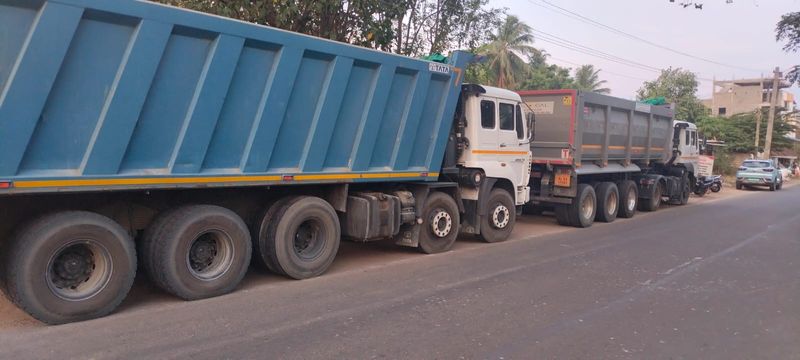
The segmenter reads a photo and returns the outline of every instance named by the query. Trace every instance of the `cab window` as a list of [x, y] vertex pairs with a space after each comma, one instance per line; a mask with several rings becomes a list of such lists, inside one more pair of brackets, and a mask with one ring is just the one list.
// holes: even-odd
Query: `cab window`
[[697, 144], [697, 133], [696, 131], [692, 131], [692, 146], [696, 146]]
[[515, 122], [517, 135], [518, 139], [524, 139], [525, 135], [524, 130], [523, 120], [521, 108], [518, 104], [516, 107], [515, 118]]
[[687, 129], [685, 129], [685, 143], [686, 145], [690, 145], [691, 143], [691, 138], [690, 131]]
[[500, 103], [499, 107], [500, 127], [501, 130], [514, 130], [514, 105], [504, 103]]
[[495, 129], [495, 103], [492, 101], [483, 100], [480, 104], [481, 110], [481, 126], [485, 129]]

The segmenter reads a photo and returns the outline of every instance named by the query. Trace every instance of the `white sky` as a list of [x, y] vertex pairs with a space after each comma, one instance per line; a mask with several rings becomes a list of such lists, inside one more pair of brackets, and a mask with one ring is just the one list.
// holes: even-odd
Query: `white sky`
[[[698, 96], [702, 98], [709, 97], [712, 90], [711, 79], [752, 78], [763, 74], [769, 76], [776, 65], [784, 69], [791, 65], [800, 64], [800, 53], [788, 54], [782, 51], [783, 44], [775, 41], [775, 25], [783, 14], [800, 10], [800, 0], [733, 0], [733, 4], [726, 4], [726, 0], [675, 0], [674, 4], [666, 0], [545, 0], [595, 21], [679, 51], [710, 60], [752, 70], [746, 70], [722, 66], [678, 54], [643, 43], [546, 9], [541, 0], [491, 0], [491, 6], [508, 8], [508, 14], [516, 15], [535, 29], [618, 57], [659, 68], [678, 67], [688, 69], [709, 80], [701, 81]], [[659, 73], [632, 67], [567, 49], [540, 39], [535, 41], [534, 46], [546, 50], [551, 56], [549, 62], [574, 69], [577, 64], [592, 64], [602, 69], [601, 78], [607, 80], [613, 95], [632, 99], [644, 80], [653, 80]], [[679, 6], [683, 2], [703, 3], [703, 10]], [[800, 96], [799, 88], [795, 87], [790, 90]]]

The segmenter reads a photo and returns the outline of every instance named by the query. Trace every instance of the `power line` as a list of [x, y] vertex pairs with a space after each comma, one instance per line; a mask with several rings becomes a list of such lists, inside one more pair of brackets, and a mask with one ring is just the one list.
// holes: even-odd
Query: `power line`
[[[763, 71], [724, 63], [695, 55], [679, 50], [668, 47], [629, 33], [601, 23], [575, 12], [552, 3], [546, 0], [537, 0], [542, 3], [537, 3], [532, 0], [527, 0], [532, 4], [580, 21], [606, 30], [631, 39], [639, 41], [652, 46], [691, 58], [721, 66], [758, 73], [763, 73]], [[545, 6], [545, 4], [550, 6]]]
[[[653, 72], [657, 73], [661, 73], [662, 69], [617, 56], [559, 37], [534, 28], [531, 28], [537, 39], [546, 42], [562, 47], [578, 52], [634, 68], [641, 70]], [[696, 72], [697, 80], [712, 81], [711, 79], [701, 77]]]
[[[652, 80], [632, 76], [624, 74], [622, 74], [614, 72], [604, 69], [599, 69], [601, 72], [631, 79], [635, 80], [644, 81], [650, 81]], [[549, 56], [549, 59], [559, 62], [560, 62], [580, 67], [586, 64], [581, 64], [567, 60]]]

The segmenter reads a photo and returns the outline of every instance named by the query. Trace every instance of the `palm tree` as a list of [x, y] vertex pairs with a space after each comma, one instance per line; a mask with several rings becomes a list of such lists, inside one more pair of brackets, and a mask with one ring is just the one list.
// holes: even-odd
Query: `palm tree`
[[601, 87], [608, 82], [605, 80], [600, 80], [599, 74], [601, 70], [599, 69], [595, 69], [593, 65], [583, 65], [576, 70], [575, 77], [575, 85], [578, 90], [596, 92], [594, 93], [606, 94], [610, 93], [610, 88]]
[[489, 69], [493, 73], [496, 86], [504, 88], [514, 88], [517, 84], [518, 77], [527, 70], [527, 65], [523, 59], [537, 51], [530, 45], [533, 41], [533, 37], [531, 28], [515, 16], [509, 15], [497, 31], [491, 38], [491, 42], [486, 45], [481, 49], [483, 54], [487, 56]]

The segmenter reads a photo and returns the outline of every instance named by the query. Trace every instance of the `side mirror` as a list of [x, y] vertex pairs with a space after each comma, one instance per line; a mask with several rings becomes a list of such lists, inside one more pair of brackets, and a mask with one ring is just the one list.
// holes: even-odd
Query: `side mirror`
[[535, 123], [535, 115], [533, 112], [529, 112], [526, 114], [527, 116], [528, 138], [530, 142], [534, 140], [535, 133], [534, 131]]

